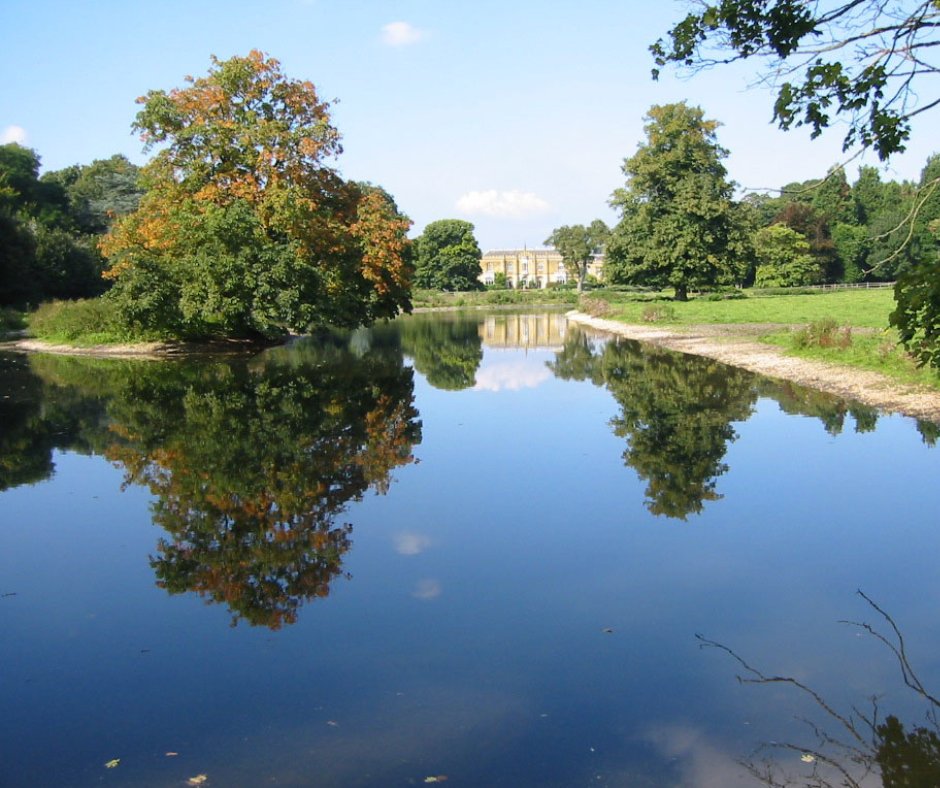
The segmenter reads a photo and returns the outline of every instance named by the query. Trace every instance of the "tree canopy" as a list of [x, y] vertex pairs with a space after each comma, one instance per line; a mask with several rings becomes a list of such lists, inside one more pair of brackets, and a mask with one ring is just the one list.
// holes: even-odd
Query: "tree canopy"
[[658, 78], [661, 67], [674, 63], [694, 70], [724, 63], [755, 58], [768, 63], [764, 79], [775, 86], [774, 118], [782, 129], [807, 125], [814, 138], [834, 123], [847, 126], [843, 146], [846, 150], [857, 145], [874, 149], [882, 160], [904, 149], [911, 132], [911, 118], [940, 104], [940, 96], [917, 92], [923, 77], [939, 74], [936, 33], [940, 22], [940, 4], [935, 0], [886, 4], [880, 0], [850, 0], [839, 3], [815, 3], [804, 0], [721, 0], [702, 3], [650, 47], [656, 63], [652, 76]]
[[690, 287], [735, 281], [741, 274], [734, 259], [739, 238], [732, 198], [733, 185], [727, 180], [725, 167], [720, 161], [728, 154], [716, 141], [718, 122], [704, 118], [702, 109], [682, 103], [652, 107], [646, 117], [646, 140], [632, 157], [626, 159], [622, 169], [628, 180], [625, 187], [614, 192], [610, 203], [622, 213], [622, 219], [614, 229], [606, 255], [605, 272], [608, 279], [615, 282], [675, 288], [677, 300], [684, 300]]
[[610, 237], [610, 230], [602, 220], [596, 219], [588, 226], [580, 225], [564, 226], [554, 229], [551, 235], [543, 242], [547, 245], [554, 247], [561, 255], [568, 273], [577, 278], [577, 292], [582, 292], [589, 264], [596, 255], [602, 252]]
[[0, 147], [0, 304], [21, 304], [53, 298], [76, 298], [100, 294], [107, 287], [101, 275], [105, 265], [97, 246], [101, 234], [107, 230], [115, 216], [133, 210], [141, 193], [137, 183], [137, 168], [120, 155], [85, 166], [76, 165], [39, 176], [40, 157], [34, 150], [12, 143]]
[[474, 234], [474, 224], [465, 221], [453, 219], [445, 219], [429, 223], [416, 241], [416, 265], [415, 282], [421, 288], [454, 291], [483, 289], [480, 281], [482, 253]]
[[277, 61], [254, 50], [246, 56], [213, 61], [207, 77], [185, 79], [189, 87], [151, 91], [137, 101], [143, 106], [134, 124], [148, 150], [159, 149], [142, 174], [147, 191], [137, 211], [118, 222], [102, 245], [112, 264], [107, 275], [115, 281], [113, 295], [123, 319], [132, 326], [182, 335], [269, 336], [326, 324], [353, 326], [410, 310], [411, 269], [406, 234], [410, 224], [387, 194], [375, 187], [342, 180], [328, 163], [341, 152], [340, 135], [330, 122], [329, 107], [310, 82], [288, 79]]

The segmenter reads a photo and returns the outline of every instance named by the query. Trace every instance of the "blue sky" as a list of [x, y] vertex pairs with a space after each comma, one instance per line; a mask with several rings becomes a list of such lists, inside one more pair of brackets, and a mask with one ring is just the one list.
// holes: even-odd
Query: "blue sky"
[[[211, 53], [222, 59], [257, 48], [280, 60], [288, 77], [313, 80], [323, 98], [338, 99], [332, 115], [346, 149], [335, 165], [344, 176], [384, 185], [415, 223], [414, 235], [428, 222], [447, 217], [472, 221], [483, 249], [539, 246], [556, 225], [617, 220], [606, 201], [623, 182], [620, 166], [643, 139], [643, 116], [651, 105], [688, 100], [722, 123], [718, 141], [731, 152], [726, 162], [731, 178], [743, 187], [770, 188], [824, 174], [829, 165], [844, 160], [839, 129], [812, 142], [804, 129], [781, 133], [771, 123], [772, 94], [752, 87], [756, 71], [748, 64], [681, 79], [671, 73], [653, 83], [648, 46], [683, 15], [682, 2], [511, 0], [415, 0], [411, 2], [360, 0], [198, 0], [143, 3], [128, 0], [2, 0], [0, 14], [0, 139], [20, 141], [38, 152], [46, 170], [122, 153], [141, 165], [146, 159], [130, 126], [138, 109], [134, 99], [148, 90], [181, 86], [185, 75], [207, 73]], [[909, 152], [892, 160], [883, 177], [916, 179], [928, 155], [940, 149], [929, 129], [937, 116], [929, 114], [918, 124]], [[847, 167], [852, 180], [859, 162]], [[863, 163], [879, 164], [871, 155]]]

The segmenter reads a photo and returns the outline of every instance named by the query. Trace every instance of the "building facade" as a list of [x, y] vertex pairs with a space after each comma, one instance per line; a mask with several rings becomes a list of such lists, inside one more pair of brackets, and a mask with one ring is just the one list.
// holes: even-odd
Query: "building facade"
[[[507, 283], [513, 287], [538, 288], [546, 288], [551, 284], [563, 284], [568, 282], [570, 278], [559, 253], [553, 249], [533, 249], [488, 251], [482, 255], [480, 280], [486, 285], [494, 284], [499, 273], [505, 275]], [[599, 255], [588, 265], [588, 275], [603, 281], [603, 256]]]

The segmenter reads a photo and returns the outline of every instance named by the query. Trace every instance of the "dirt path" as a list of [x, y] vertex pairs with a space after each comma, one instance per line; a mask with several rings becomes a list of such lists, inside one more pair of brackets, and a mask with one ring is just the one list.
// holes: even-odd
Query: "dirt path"
[[940, 423], [940, 392], [895, 381], [878, 373], [829, 363], [786, 356], [777, 348], [754, 341], [750, 337], [768, 331], [768, 325], [701, 325], [667, 329], [608, 320], [573, 311], [566, 314], [570, 321], [596, 329], [679, 352], [707, 357], [766, 376], [790, 381], [861, 402], [885, 410]]

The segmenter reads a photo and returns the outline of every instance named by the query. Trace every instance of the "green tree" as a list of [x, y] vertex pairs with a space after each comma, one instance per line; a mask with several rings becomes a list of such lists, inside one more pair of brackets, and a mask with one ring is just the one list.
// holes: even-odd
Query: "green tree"
[[728, 153], [716, 143], [717, 122], [705, 119], [701, 109], [679, 103], [652, 107], [646, 118], [646, 139], [635, 155], [624, 161], [623, 170], [628, 179], [625, 187], [614, 192], [611, 204], [621, 212], [622, 219], [614, 229], [605, 259], [605, 272], [612, 281], [661, 287], [673, 286], [677, 300], [686, 300], [689, 288], [736, 281], [743, 277], [738, 244], [740, 240], [731, 198], [733, 188], [721, 161]]
[[837, 223], [831, 229], [832, 239], [841, 269], [841, 281], [849, 283], [859, 282], [862, 278], [864, 262], [868, 253], [869, 243], [867, 228], [853, 224]]
[[[808, 124], [814, 137], [834, 123], [847, 126], [843, 150], [857, 146], [874, 149], [882, 160], [905, 149], [913, 117], [940, 105], [940, 98], [922, 92], [924, 77], [940, 75], [940, 66], [931, 55], [937, 45], [936, 34], [940, 20], [938, 0], [923, 0], [901, 5], [873, 0], [854, 0], [833, 4], [808, 3], [803, 0], [723, 0], [701, 4], [650, 47], [656, 63], [652, 76], [658, 78], [660, 67], [673, 62], [693, 69], [755, 57], [769, 60], [768, 80], [778, 88], [773, 115], [782, 129]], [[890, 322], [899, 329], [903, 344], [923, 363], [940, 366], [940, 270], [932, 243], [924, 236], [932, 224], [923, 220], [920, 241], [930, 250], [908, 270], [901, 269], [895, 291], [897, 305]], [[940, 191], [940, 175], [922, 184], [916, 199], [924, 203]], [[918, 234], [917, 217], [911, 213], [901, 221], [913, 230], [901, 244]], [[905, 252], [901, 246], [882, 260], [893, 260]]]
[[[189, 80], [188, 88], [148, 92], [135, 122], [148, 150], [160, 149], [142, 171], [142, 184], [148, 189], [137, 211], [116, 222], [103, 245], [116, 286], [111, 295], [126, 322], [171, 333], [205, 335], [277, 336], [289, 331], [330, 324], [351, 327], [410, 310], [411, 267], [406, 233], [410, 223], [379, 190], [340, 179], [328, 162], [341, 152], [339, 133], [331, 124], [327, 104], [320, 100], [312, 83], [286, 78], [277, 61], [253, 50], [248, 56], [213, 61], [207, 77]], [[154, 309], [140, 310], [135, 295], [155, 285], [162, 294]]]
[[850, 0], [841, 3], [811, 4], [802, 0], [722, 0], [702, 3], [650, 47], [656, 63], [652, 76], [658, 78], [662, 66], [673, 63], [695, 70], [722, 63], [755, 58], [767, 63], [766, 81], [777, 88], [773, 117], [783, 130], [807, 124], [815, 137], [832, 124], [847, 125], [843, 146], [846, 150], [856, 145], [873, 148], [882, 160], [903, 149], [910, 134], [911, 118], [940, 104], [940, 99], [917, 93], [924, 77], [940, 74], [940, 66], [929, 56], [936, 44], [936, 30], [940, 15], [936, 0], [920, 0], [900, 6], [875, 0]]
[[843, 166], [837, 166], [830, 169], [825, 178], [815, 183], [810, 190], [811, 203], [817, 214], [823, 217], [830, 227], [837, 223], [844, 223], [853, 224], [857, 222], [857, 213], [852, 197], [852, 191], [847, 181]]
[[602, 220], [596, 219], [588, 226], [580, 225], [564, 226], [554, 229], [551, 235], [544, 241], [545, 245], [554, 247], [561, 255], [568, 274], [577, 279], [577, 292], [582, 292], [589, 265], [597, 254], [601, 254], [610, 238], [610, 230]]
[[480, 290], [483, 286], [479, 278], [482, 271], [481, 264], [482, 253], [475, 237], [473, 224], [462, 220], [446, 219], [429, 223], [416, 241], [416, 259], [415, 282], [421, 288], [451, 291]]
[[852, 187], [852, 196], [856, 211], [857, 223], [867, 226], [884, 208], [886, 197], [885, 185], [881, 180], [880, 174], [877, 168], [870, 166], [860, 166], [858, 178]]
[[140, 169], [120, 153], [107, 159], [95, 160], [89, 165], [74, 165], [64, 169], [43, 174], [41, 181], [45, 184], [54, 184], [61, 188], [67, 196], [69, 217], [79, 232], [90, 235], [102, 235], [109, 231], [115, 220], [136, 210], [144, 193], [139, 183]]
[[812, 284], [820, 280], [819, 266], [809, 252], [810, 247], [805, 237], [800, 233], [783, 224], [776, 224], [758, 230], [754, 235], [753, 242], [757, 264], [755, 285], [759, 287], [789, 287]]
[[[0, 245], [0, 303], [9, 304], [53, 298], [74, 298], [99, 294], [106, 286], [101, 277], [103, 262], [97, 248], [97, 238], [83, 233], [70, 209], [69, 195], [63, 181], [39, 175], [40, 158], [36, 152], [15, 144], [0, 146]], [[79, 167], [68, 168], [77, 172]]]
[[896, 306], [889, 319], [891, 325], [898, 329], [901, 342], [914, 357], [920, 365], [929, 365], [940, 371], [940, 252], [937, 247], [940, 242], [940, 220], [935, 220], [929, 228], [935, 239], [932, 260], [925, 259], [920, 264], [912, 266], [901, 272], [894, 289]]

